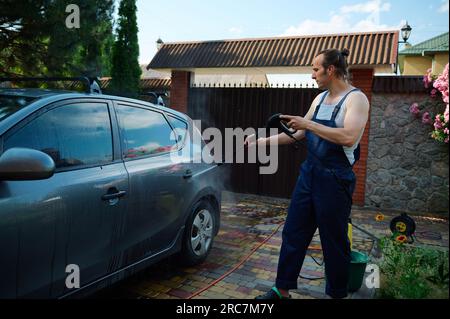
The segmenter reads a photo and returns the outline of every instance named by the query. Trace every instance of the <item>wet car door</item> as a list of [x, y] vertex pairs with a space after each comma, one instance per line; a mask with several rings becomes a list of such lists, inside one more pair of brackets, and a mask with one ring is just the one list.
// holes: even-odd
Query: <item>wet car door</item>
[[144, 106], [117, 102], [115, 106], [122, 139], [122, 149], [125, 166], [129, 174], [130, 191], [129, 202], [129, 211], [124, 217], [122, 239], [117, 251], [118, 264], [123, 267], [137, 261], [151, 256], [163, 250], [171, 247], [180, 231], [182, 224], [182, 218], [191, 196], [189, 173], [189, 158], [176, 158], [172, 155], [177, 149], [177, 142], [171, 127], [163, 113], [157, 109], [148, 108]]
[[113, 151], [114, 135], [117, 131], [111, 123], [110, 114], [111, 102], [98, 100], [77, 100], [49, 106], [21, 122], [3, 137], [3, 150], [15, 147], [24, 147], [40, 150], [50, 155], [56, 163], [56, 172], [50, 179], [34, 181], [0, 181], [0, 232], [6, 231], [0, 236], [7, 241], [0, 241], [0, 250], [4, 259], [13, 262], [7, 273], [0, 273], [1, 278], [7, 282], [0, 290], [0, 296], [16, 297], [57, 297], [75, 290], [66, 288], [66, 279], [73, 271], [66, 273], [66, 266], [75, 265], [80, 271], [80, 288], [109, 273], [112, 248], [116, 239], [114, 235], [115, 219], [120, 211], [126, 210], [126, 202], [128, 187], [127, 173], [122, 162]]

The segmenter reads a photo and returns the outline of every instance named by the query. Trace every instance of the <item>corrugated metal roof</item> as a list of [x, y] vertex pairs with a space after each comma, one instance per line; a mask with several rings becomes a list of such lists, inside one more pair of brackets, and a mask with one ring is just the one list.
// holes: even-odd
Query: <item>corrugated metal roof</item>
[[141, 74], [141, 78], [144, 79], [156, 78], [159, 79], [168, 79], [170, 78], [170, 74], [162, 73], [151, 69], [147, 69], [147, 64], [141, 64], [140, 67], [142, 72]]
[[144, 78], [140, 80], [140, 85], [142, 89], [149, 89], [153, 88], [166, 89], [170, 89], [171, 81], [171, 79], [158, 79], [154, 78], [148, 79]]
[[259, 67], [298, 66], [310, 66], [314, 57], [322, 50], [330, 48], [342, 49], [346, 48], [350, 49], [349, 65], [390, 65], [396, 63], [399, 31], [385, 31], [380, 32], [345, 34], [274, 38], [229, 40], [200, 42], [167, 43], [162, 46], [147, 67], [154, 69], [212, 68]]
[[431, 53], [444, 52], [449, 52], [449, 32], [445, 33], [440, 35], [433, 38], [420, 43], [409, 48], [401, 51], [398, 55], [419, 55], [426, 54], [427, 52]]
[[[171, 79], [148, 78], [141, 78], [140, 81], [140, 85], [141, 89], [158, 89], [169, 90], [170, 88], [171, 83]], [[102, 89], [107, 89], [110, 84], [111, 80], [111, 78], [102, 78], [101, 81], [101, 85], [100, 85]]]

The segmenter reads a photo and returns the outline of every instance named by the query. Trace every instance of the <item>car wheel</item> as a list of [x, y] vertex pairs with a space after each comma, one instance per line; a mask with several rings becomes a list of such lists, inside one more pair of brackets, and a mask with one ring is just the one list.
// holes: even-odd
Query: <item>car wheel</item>
[[217, 221], [217, 213], [213, 206], [209, 202], [202, 200], [195, 205], [188, 219], [183, 240], [182, 250], [180, 256], [180, 260], [184, 265], [191, 266], [203, 262], [210, 252], [213, 242]]

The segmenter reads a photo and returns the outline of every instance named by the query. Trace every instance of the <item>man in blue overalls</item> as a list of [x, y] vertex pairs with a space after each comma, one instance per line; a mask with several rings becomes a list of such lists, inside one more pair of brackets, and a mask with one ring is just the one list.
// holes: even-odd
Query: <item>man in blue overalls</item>
[[[308, 157], [301, 166], [300, 174], [293, 192], [282, 236], [282, 243], [275, 286], [268, 292], [256, 299], [278, 299], [289, 298], [289, 289], [297, 289], [297, 281], [309, 245], [318, 227], [324, 256], [326, 280], [326, 294], [333, 298], [346, 298], [350, 261], [350, 246], [347, 232], [352, 203], [351, 197], [355, 186], [355, 175], [351, 169], [359, 157], [359, 143], [368, 119], [369, 105], [367, 97], [359, 90], [347, 83], [348, 69], [346, 58], [349, 54], [348, 50], [341, 51], [333, 49], [320, 52], [314, 59], [312, 77], [324, 92], [316, 97], [305, 117], [284, 115], [280, 117], [285, 120], [290, 128], [297, 130], [294, 136], [298, 140], [307, 137]], [[289, 144], [293, 142], [285, 133], [265, 138], [260, 138], [256, 141], [253, 135], [246, 140], [246, 145], [259, 144]]]

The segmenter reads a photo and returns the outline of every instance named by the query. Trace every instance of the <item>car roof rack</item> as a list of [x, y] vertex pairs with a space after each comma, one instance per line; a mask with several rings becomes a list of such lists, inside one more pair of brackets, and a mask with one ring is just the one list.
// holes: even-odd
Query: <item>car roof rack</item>
[[81, 82], [85, 88], [84, 93], [95, 93], [100, 94], [102, 93], [99, 84], [95, 81], [99, 78], [91, 77], [93, 78], [87, 77], [0, 77], [0, 82], [4, 82], [8, 81], [13, 82], [23, 82], [27, 81], [46, 82], [66, 81], [77, 82]]

